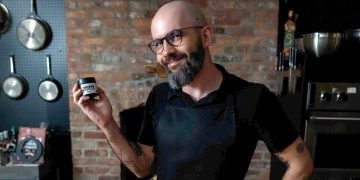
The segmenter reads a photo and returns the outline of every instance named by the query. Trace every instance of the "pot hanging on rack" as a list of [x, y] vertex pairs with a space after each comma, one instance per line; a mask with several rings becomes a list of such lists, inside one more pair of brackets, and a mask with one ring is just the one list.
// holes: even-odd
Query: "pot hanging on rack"
[[56, 100], [60, 97], [62, 93], [62, 89], [60, 83], [55, 79], [53, 77], [51, 73], [51, 68], [50, 55], [47, 55], [46, 58], [47, 69], [47, 73], [48, 77], [41, 81], [39, 85], [38, 90], [40, 96], [43, 100], [51, 102]]
[[2, 2], [1, 0], [0, 1], [0, 34], [6, 32], [6, 31], [8, 28], [10, 24], [11, 18], [10, 14], [7, 8]]
[[12, 54], [10, 57], [10, 72], [11, 74], [4, 80], [3, 85], [3, 91], [7, 97], [11, 98], [12, 99], [19, 99], [23, 97], [27, 94], [29, 86], [28, 85], [27, 81], [21, 76], [15, 73], [14, 58], [14, 57]]
[[17, 30], [17, 34], [19, 42], [25, 47], [32, 50], [39, 50], [45, 48], [50, 43], [52, 36], [51, 30], [49, 25], [42, 19], [37, 15], [36, 8], [36, 4], [35, 0], [31, 0], [31, 11], [29, 15], [23, 20], [22, 20], [18, 26]]

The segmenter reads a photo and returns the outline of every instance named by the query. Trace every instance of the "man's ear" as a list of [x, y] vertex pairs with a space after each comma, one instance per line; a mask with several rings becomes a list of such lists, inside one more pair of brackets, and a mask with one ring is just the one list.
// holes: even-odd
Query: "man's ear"
[[201, 35], [202, 39], [203, 43], [202, 41], [204, 47], [209, 47], [213, 42], [212, 31], [210, 27], [208, 26], [204, 26], [206, 27], [203, 27]]

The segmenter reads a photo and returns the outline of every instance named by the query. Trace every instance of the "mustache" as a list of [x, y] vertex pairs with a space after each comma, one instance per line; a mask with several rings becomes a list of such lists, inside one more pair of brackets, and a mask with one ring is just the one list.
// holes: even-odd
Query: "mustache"
[[185, 58], [188, 56], [184, 53], [173, 53], [168, 55], [162, 60], [162, 64], [165, 65], [169, 64], [172, 61], [177, 61], [181, 59]]

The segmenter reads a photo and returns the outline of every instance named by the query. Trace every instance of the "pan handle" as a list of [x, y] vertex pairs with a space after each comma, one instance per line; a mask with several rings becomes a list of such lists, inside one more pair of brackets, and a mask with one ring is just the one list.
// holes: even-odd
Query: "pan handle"
[[12, 74], [15, 73], [14, 60], [14, 55], [10, 55], [10, 71]]
[[50, 55], [47, 55], [46, 57], [47, 71], [47, 75], [49, 75], [50, 77], [51, 73], [51, 66]]
[[37, 14], [36, 7], [36, 1], [35, 0], [31, 0], [31, 13]]

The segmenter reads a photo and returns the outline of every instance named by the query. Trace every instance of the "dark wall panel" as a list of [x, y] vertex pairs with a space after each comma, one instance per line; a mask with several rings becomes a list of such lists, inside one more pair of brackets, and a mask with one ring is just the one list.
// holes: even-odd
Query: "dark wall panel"
[[[10, 73], [9, 55], [14, 54], [15, 61], [16, 73], [24, 77], [27, 81], [29, 85], [29, 92], [24, 98], [17, 100], [10, 99], [6, 96], [1, 88], [0, 93], [0, 130], [8, 129], [12, 126], [18, 127], [25, 126], [38, 127], [41, 122], [48, 122], [50, 127], [55, 129], [58, 132], [69, 132], [69, 126], [68, 86], [67, 77], [66, 48], [64, 0], [37, 0], [37, 14], [48, 23], [52, 31], [52, 39], [50, 45], [41, 50], [35, 51], [26, 48], [18, 41], [17, 34], [17, 27], [20, 22], [29, 15], [31, 8], [31, 0], [2, 0], [3, 4], [8, 8], [11, 14], [11, 23], [9, 29], [0, 35], [0, 79], [1, 87], [4, 80]], [[52, 74], [55, 79], [59, 81], [62, 87], [63, 91], [61, 98], [54, 102], [47, 102], [41, 99], [38, 93], [38, 86], [41, 81], [47, 77], [46, 64], [45, 58], [47, 54], [51, 55], [52, 67]]]

